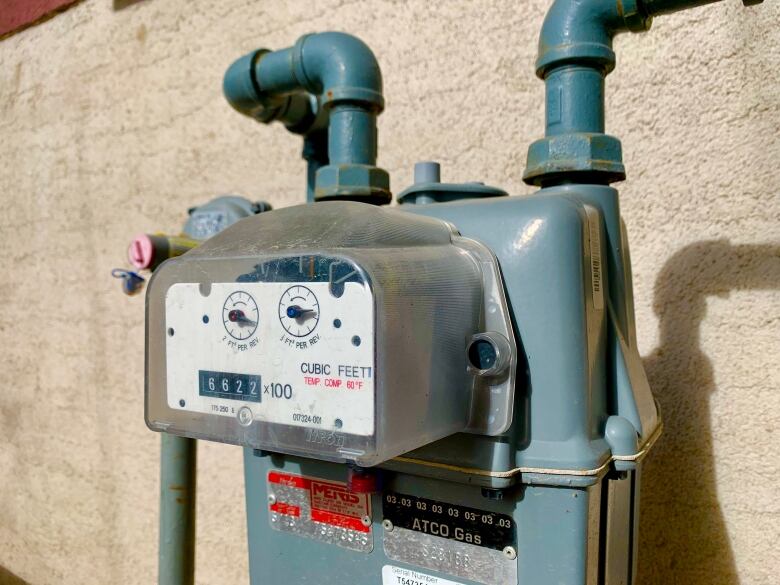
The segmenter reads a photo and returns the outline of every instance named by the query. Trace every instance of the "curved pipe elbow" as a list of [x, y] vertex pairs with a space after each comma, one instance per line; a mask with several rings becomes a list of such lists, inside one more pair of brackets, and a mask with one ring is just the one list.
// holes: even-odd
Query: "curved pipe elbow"
[[[547, 14], [542, 29], [539, 45], [539, 57], [537, 61], [537, 75], [543, 79], [548, 71], [558, 65], [568, 63], [583, 64], [599, 68], [606, 74], [614, 68], [615, 56], [612, 50], [612, 39], [618, 33], [627, 31], [638, 32], [649, 30], [654, 16], [721, 1], [717, 0], [555, 0]], [[764, 0], [743, 0], [744, 3], [757, 3]]]
[[539, 40], [539, 53], [536, 65], [537, 74], [542, 80], [550, 69], [563, 64], [580, 64], [592, 66], [602, 70], [606, 75], [615, 67], [615, 55], [612, 49], [612, 39], [617, 33], [630, 30], [635, 31], [647, 30], [651, 23], [642, 6], [642, 0], [556, 0], [546, 15]]
[[384, 109], [381, 71], [377, 60], [370, 48], [360, 39], [344, 33], [327, 32], [302, 36], [293, 47], [272, 52], [264, 49], [257, 50], [240, 58], [228, 68], [223, 81], [223, 92], [231, 106], [241, 113], [265, 123], [278, 120], [296, 129], [307, 125], [302, 123], [317, 117], [316, 129], [322, 126], [320, 112], [306, 106], [312, 96], [320, 96], [319, 103], [326, 109], [339, 102], [358, 104], [367, 110], [379, 113]]
[[377, 60], [370, 48], [361, 40], [351, 35], [337, 32], [326, 32], [317, 34], [305, 35], [298, 40], [293, 48], [292, 57], [292, 64], [296, 78], [303, 88], [311, 93], [320, 95], [324, 104], [343, 102], [354, 102], [370, 105], [369, 109], [379, 112], [384, 108], [383, 88], [381, 71]]
[[258, 50], [243, 56], [229, 66], [223, 78], [223, 93], [229, 104], [239, 112], [250, 117], [263, 121], [266, 105], [256, 83], [254, 72], [257, 60], [263, 54], [264, 50]]

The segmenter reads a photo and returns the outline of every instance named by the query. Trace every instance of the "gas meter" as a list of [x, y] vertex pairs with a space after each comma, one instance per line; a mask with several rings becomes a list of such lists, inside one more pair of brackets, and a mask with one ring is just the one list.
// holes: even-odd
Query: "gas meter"
[[310, 206], [299, 206], [244, 219], [180, 258], [171, 259], [155, 272], [147, 296], [147, 423], [156, 430], [272, 451], [371, 466], [460, 431], [497, 435], [511, 425], [516, 349], [495, 256], [485, 245], [459, 235], [449, 222], [351, 202], [331, 202]]
[[[378, 207], [391, 201], [389, 174], [377, 166], [377, 117], [384, 108], [381, 71], [371, 50], [360, 39], [341, 33], [306, 35], [282, 51], [257, 50], [237, 60], [226, 72], [223, 90], [234, 109], [262, 123], [277, 121], [304, 137], [308, 198], [317, 202], [247, 217], [157, 268], [147, 290], [146, 341], [146, 423], [171, 435], [243, 445], [250, 574], [253, 582], [400, 585], [630, 585], [635, 581], [641, 463], [662, 431], [661, 419], [642, 366], [636, 336], [628, 241], [614, 182], [625, 178], [620, 140], [604, 133], [604, 78], [616, 65], [612, 42], [616, 33], [648, 29], [654, 16], [707, 2], [700, 0], [555, 0], [542, 29], [536, 73], [547, 83], [546, 136], [530, 145], [524, 180], [541, 190], [519, 198], [480, 183], [442, 183], [438, 163], [418, 163], [414, 184], [398, 195], [399, 208]], [[192, 582], [191, 538], [161, 538], [161, 584]], [[178, 498], [163, 498], [163, 526], [192, 533], [191, 511], [181, 512]], [[180, 476], [195, 476], [189, 463]]]

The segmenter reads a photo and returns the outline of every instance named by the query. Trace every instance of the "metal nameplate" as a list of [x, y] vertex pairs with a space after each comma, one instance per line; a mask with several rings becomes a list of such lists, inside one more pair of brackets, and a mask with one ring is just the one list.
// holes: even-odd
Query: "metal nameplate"
[[389, 531], [385, 529], [384, 540], [384, 551], [388, 559], [436, 571], [450, 576], [464, 578], [485, 585], [503, 585], [517, 583], [517, 561], [508, 557], [501, 551], [434, 536], [401, 528], [394, 528]]
[[269, 523], [273, 529], [294, 534], [360, 552], [369, 553], [373, 550], [370, 498], [365, 494], [357, 494], [349, 491], [344, 483], [270, 470], [267, 477]]
[[384, 553], [390, 559], [434, 570], [450, 576], [461, 577], [487, 585], [503, 585], [517, 582], [517, 572], [516, 531], [513, 519], [507, 515], [394, 492], [384, 492], [383, 498]]
[[513, 519], [507, 515], [394, 492], [385, 492], [383, 496], [383, 517], [395, 526], [465, 543], [500, 550], [515, 544], [515, 527]]

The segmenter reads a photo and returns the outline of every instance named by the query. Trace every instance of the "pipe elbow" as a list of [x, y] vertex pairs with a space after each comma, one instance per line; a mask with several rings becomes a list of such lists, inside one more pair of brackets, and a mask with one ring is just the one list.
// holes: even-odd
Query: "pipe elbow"
[[612, 48], [612, 39], [617, 33], [625, 31], [643, 31], [649, 28], [651, 20], [646, 14], [642, 5], [642, 0], [555, 0], [545, 18], [539, 41], [539, 51], [536, 66], [537, 75], [544, 80], [548, 71], [558, 66], [566, 64], [580, 64], [600, 69], [605, 74], [611, 72], [615, 65], [615, 54]]
[[258, 59], [264, 51], [258, 50], [243, 56], [230, 65], [223, 78], [223, 93], [229, 104], [236, 110], [245, 115], [262, 120], [264, 109], [264, 101], [257, 87], [254, 75], [254, 68]]
[[262, 123], [268, 123], [277, 120], [283, 123], [290, 132], [304, 135], [327, 127], [327, 113], [315, 96], [304, 92], [270, 92], [262, 90], [257, 78], [258, 63], [270, 52], [265, 49], [259, 49], [240, 58], [230, 65], [223, 78], [223, 92], [229, 104], [237, 111]]
[[324, 106], [340, 102], [354, 102], [367, 105], [369, 109], [380, 112], [384, 109], [384, 103], [381, 71], [377, 59], [369, 47], [361, 40], [349, 34], [337, 32], [327, 32], [302, 36], [295, 44], [292, 56], [292, 64], [296, 77], [303, 88], [313, 94], [320, 95]]

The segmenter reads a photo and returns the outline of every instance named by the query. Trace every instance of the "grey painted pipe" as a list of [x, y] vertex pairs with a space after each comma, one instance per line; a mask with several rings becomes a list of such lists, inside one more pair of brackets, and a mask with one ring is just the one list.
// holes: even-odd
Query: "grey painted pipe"
[[[605, 133], [605, 108], [604, 89], [605, 77], [614, 69], [616, 60], [612, 45], [614, 37], [621, 32], [649, 30], [654, 16], [716, 2], [721, 0], [555, 0], [546, 16], [540, 36], [536, 73], [546, 84], [545, 137], [530, 145], [524, 179], [527, 183], [546, 186], [570, 183], [608, 184], [625, 178], [620, 140]], [[744, 0], [746, 4], [755, 4], [762, 0]]]
[[[384, 108], [381, 71], [375, 56], [368, 46], [356, 37], [337, 31], [302, 36], [292, 47], [276, 51], [259, 50], [243, 57], [231, 65], [224, 78], [223, 90], [228, 101], [236, 110], [262, 122], [281, 119], [280, 101], [296, 95], [315, 96], [328, 118], [328, 162], [316, 174], [316, 198], [358, 198], [375, 202], [390, 202], [389, 177], [385, 171], [376, 167], [377, 153], [377, 116]], [[292, 125], [305, 135], [310, 131], [303, 123], [306, 115], [292, 120]], [[283, 120], [289, 126], [290, 116]]]
[[195, 537], [196, 513], [196, 472], [197, 440], [180, 437], [166, 433], [161, 433], [161, 451], [159, 545], [158, 581], [160, 585], [192, 585], [194, 581]]

